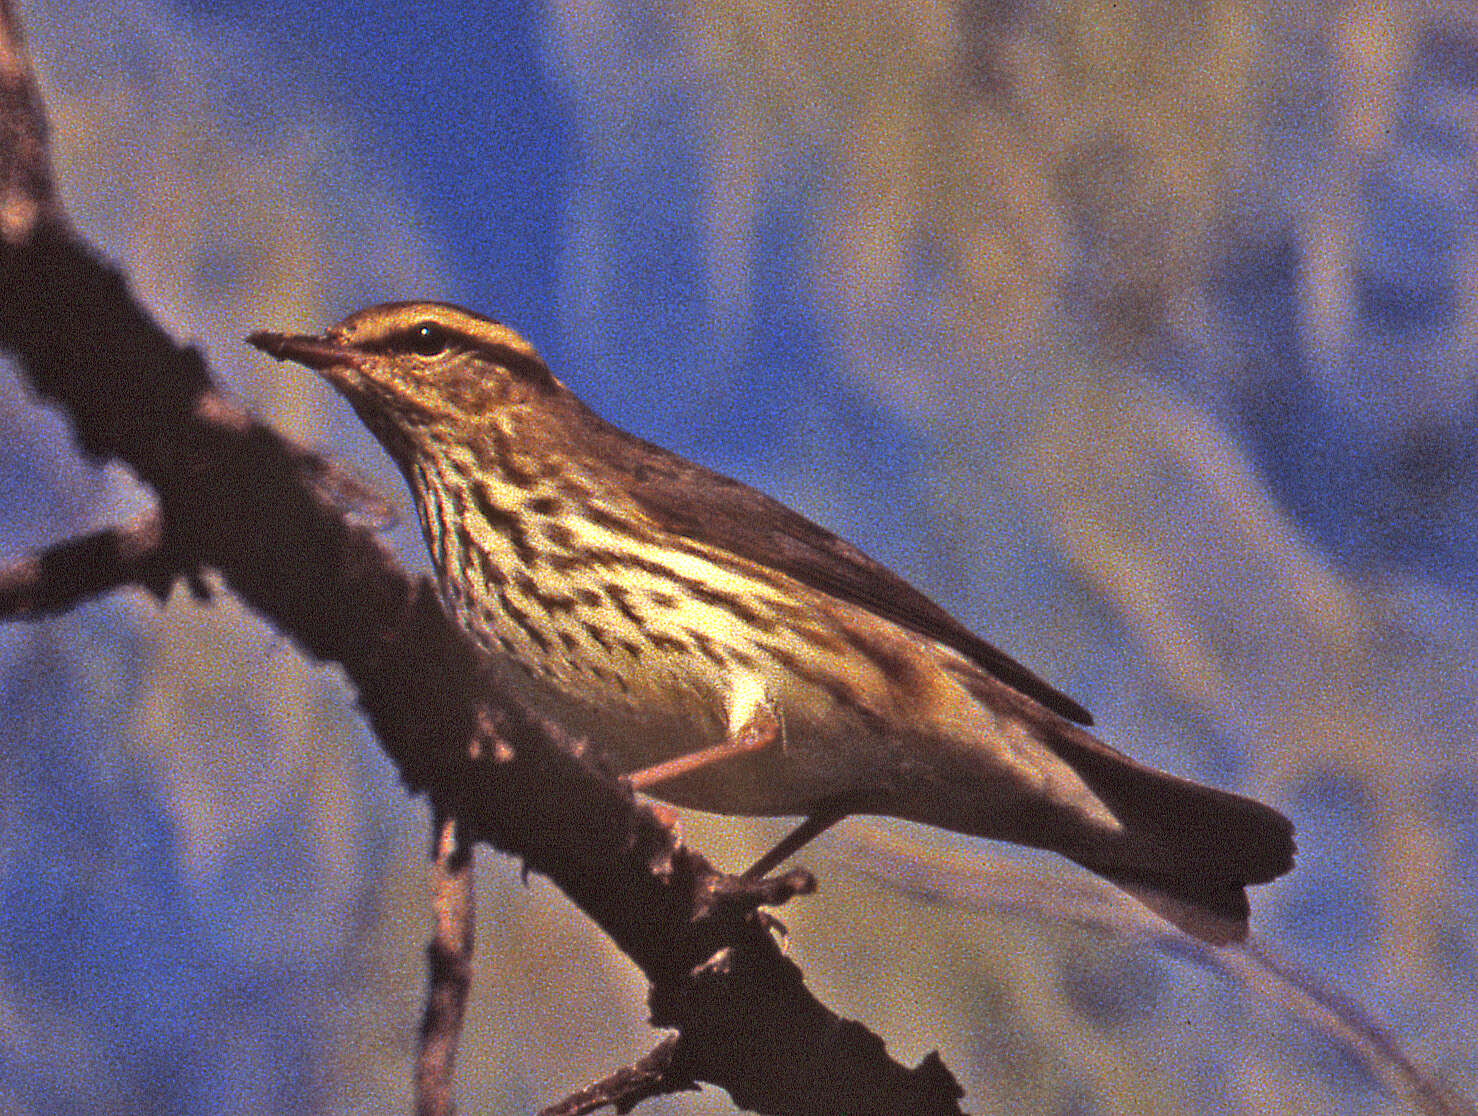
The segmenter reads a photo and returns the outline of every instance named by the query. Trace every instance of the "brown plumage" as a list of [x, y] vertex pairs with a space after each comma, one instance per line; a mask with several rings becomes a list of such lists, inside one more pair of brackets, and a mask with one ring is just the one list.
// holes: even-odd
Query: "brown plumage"
[[1149, 769], [1091, 736], [1087, 711], [964, 627], [887, 568], [774, 500], [606, 424], [554, 378], [529, 345], [507, 328], [444, 303], [395, 303], [362, 310], [318, 338], [254, 333], [253, 345], [317, 369], [342, 392], [406, 474], [448, 605], [521, 696], [593, 742], [640, 787], [680, 805], [727, 813], [807, 815], [806, 837], [849, 811], [885, 814], [1053, 850], [1114, 881], [1193, 934], [1220, 943], [1246, 935], [1247, 887], [1287, 872], [1294, 852], [1291, 824], [1266, 805]]

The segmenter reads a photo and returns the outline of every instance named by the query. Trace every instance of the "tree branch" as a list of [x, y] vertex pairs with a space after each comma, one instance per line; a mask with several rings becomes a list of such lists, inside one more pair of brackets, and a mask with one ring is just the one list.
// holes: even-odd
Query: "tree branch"
[[959, 1087], [935, 1057], [912, 1070], [890, 1060], [877, 1036], [827, 1010], [805, 989], [800, 971], [781, 954], [758, 907], [800, 893], [811, 885], [803, 872], [753, 885], [719, 875], [622, 787], [598, 775], [556, 731], [499, 695], [474, 648], [443, 611], [431, 583], [405, 574], [373, 531], [350, 521], [321, 483], [324, 461], [281, 437], [216, 390], [200, 353], [175, 344], [133, 300], [121, 275], [95, 257], [67, 225], [52, 201], [41, 113], [8, 0], [0, 0], [0, 204], [25, 219], [6, 219], [0, 245], [0, 346], [15, 354], [35, 390], [70, 416], [81, 448], [94, 458], [122, 460], [158, 493], [160, 529], [184, 568], [215, 567], [244, 599], [314, 656], [343, 663], [373, 729], [412, 789], [426, 792], [437, 815], [455, 818], [468, 839], [485, 839], [553, 879], [631, 956], [652, 982], [653, 1023], [674, 1029], [671, 1080], [720, 1084], [742, 1105], [766, 1113], [958, 1113]]
[[[177, 576], [198, 577], [186, 558], [166, 547], [160, 517], [152, 512], [126, 526], [111, 528], [67, 541], [0, 569], [0, 619], [31, 618], [68, 609], [98, 595], [133, 584], [145, 587], [162, 600]], [[195, 580], [197, 595], [204, 595], [205, 586]]]

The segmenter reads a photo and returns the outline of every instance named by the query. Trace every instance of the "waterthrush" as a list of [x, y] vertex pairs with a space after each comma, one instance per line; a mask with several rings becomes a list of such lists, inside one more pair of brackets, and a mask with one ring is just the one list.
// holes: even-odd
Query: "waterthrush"
[[448, 304], [389, 303], [360, 311], [318, 337], [256, 332], [248, 340], [271, 355], [315, 368], [342, 393], [396, 462], [410, 486], [446, 603], [519, 697], [593, 743], [639, 787], [675, 804], [728, 814], [803, 816], [808, 820], [757, 867], [765, 869], [849, 812], [887, 815], [1055, 851], [1116, 883], [1183, 928], [1214, 943], [1239, 939], [1247, 933], [1247, 885], [1271, 880], [1292, 866], [1292, 825], [1258, 802], [1158, 772], [1119, 753], [1086, 731], [1090, 715], [861, 551], [766, 496], [611, 426], [588, 409], [511, 329]]

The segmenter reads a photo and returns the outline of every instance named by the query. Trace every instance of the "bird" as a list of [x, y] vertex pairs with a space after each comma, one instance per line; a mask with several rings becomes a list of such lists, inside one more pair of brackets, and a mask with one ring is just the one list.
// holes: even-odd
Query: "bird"
[[1054, 852], [1110, 881], [1188, 934], [1219, 946], [1248, 935], [1248, 886], [1275, 880], [1294, 864], [1293, 826], [1282, 814], [1258, 801], [1155, 770], [1098, 739], [1086, 709], [976, 634], [880, 562], [768, 496], [603, 421], [555, 376], [530, 344], [508, 327], [446, 302], [381, 303], [356, 312], [318, 336], [259, 331], [246, 338], [252, 346], [315, 370], [342, 394], [400, 469], [412, 495], [444, 602], [512, 694], [590, 744], [637, 789], [673, 804], [716, 813], [804, 819], [748, 873], [767, 872], [832, 823], [852, 814], [888, 816]]

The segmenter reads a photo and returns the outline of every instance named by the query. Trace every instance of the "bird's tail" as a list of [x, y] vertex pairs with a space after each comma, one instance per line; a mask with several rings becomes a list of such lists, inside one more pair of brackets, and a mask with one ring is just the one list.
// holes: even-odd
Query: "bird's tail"
[[920, 818], [973, 834], [1050, 849], [1109, 879], [1186, 932], [1216, 945], [1244, 939], [1248, 929], [1247, 886], [1270, 881], [1291, 869], [1295, 849], [1292, 824], [1277, 811], [1258, 802], [1161, 772], [1135, 761], [1026, 698], [997, 691], [989, 704], [1015, 737], [1015, 755], [1039, 777], [1013, 791], [981, 793], [983, 782], [966, 778], [954, 781], [957, 787], [973, 786], [968, 794], [950, 794], [949, 817]]
[[1292, 824], [1277, 811], [1257, 801], [1166, 774], [1130, 760], [1075, 726], [1060, 725], [1047, 742], [1119, 823], [1117, 832], [1103, 833], [1090, 824], [1058, 851], [1118, 884], [1163, 917], [1190, 934], [1216, 945], [1246, 938], [1249, 910], [1246, 887], [1272, 880], [1292, 868], [1295, 849]]

